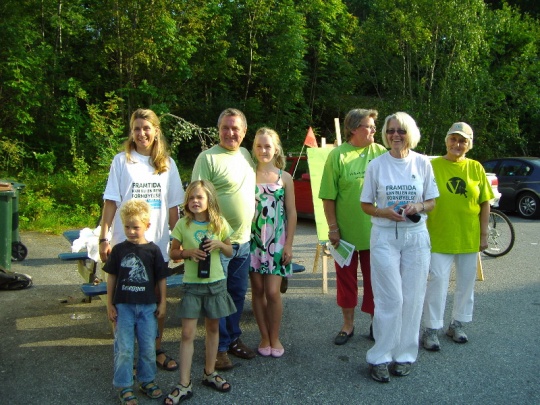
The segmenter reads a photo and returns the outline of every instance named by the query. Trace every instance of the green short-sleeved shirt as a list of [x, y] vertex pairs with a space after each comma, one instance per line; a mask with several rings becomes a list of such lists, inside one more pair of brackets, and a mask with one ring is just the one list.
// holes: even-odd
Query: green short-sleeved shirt
[[218, 202], [221, 212], [234, 231], [230, 238], [232, 243], [245, 243], [250, 241], [251, 225], [255, 209], [255, 166], [249, 152], [244, 148], [234, 151], [228, 150], [216, 144], [211, 148], [200, 153], [197, 159], [192, 172], [192, 181], [204, 179], [210, 181], [216, 189]]
[[480, 204], [495, 197], [488, 181], [484, 169], [480, 163], [474, 160], [466, 159], [460, 162], [452, 162], [440, 157], [431, 161], [436, 181], [440, 195], [433, 210], [428, 213], [427, 225], [430, 235], [432, 247], [432, 252], [449, 254], [472, 253], [479, 251], [480, 241]]
[[[193, 249], [198, 248], [200, 243], [205, 238], [219, 240], [223, 241], [227, 239], [233, 231], [225, 219], [224, 222], [224, 227], [219, 235], [213, 234], [209, 229], [207, 221], [203, 223], [195, 221], [191, 221], [187, 226], [187, 217], [183, 217], [177, 223], [171, 233], [172, 237], [180, 242], [184, 249]], [[198, 262], [191, 260], [185, 260], [185, 273], [183, 283], [210, 283], [225, 279], [225, 275], [221, 264], [219, 250], [214, 250], [211, 252], [210, 273], [210, 277], [205, 279], [197, 277], [198, 271]]]
[[369, 245], [371, 226], [371, 221], [369, 216], [362, 211], [360, 203], [360, 196], [364, 182], [364, 178], [368, 163], [373, 159], [387, 152], [383, 145], [373, 144], [363, 148], [357, 148], [346, 142], [331, 151], [325, 163], [319, 194], [319, 198], [323, 199], [336, 200], [336, 217], [342, 239], [355, 245], [357, 250], [369, 250]]

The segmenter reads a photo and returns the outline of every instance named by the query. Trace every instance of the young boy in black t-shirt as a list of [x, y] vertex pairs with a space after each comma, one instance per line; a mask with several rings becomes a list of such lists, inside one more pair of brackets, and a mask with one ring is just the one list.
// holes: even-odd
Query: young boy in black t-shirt
[[[165, 317], [166, 307], [166, 279], [168, 271], [159, 247], [145, 238], [145, 231], [150, 227], [150, 206], [145, 200], [133, 199], [123, 204], [120, 213], [127, 240], [114, 246], [103, 270], [108, 273], [107, 288], [107, 310], [109, 320], [115, 323], [114, 358], [114, 373], [113, 384], [119, 391], [119, 398], [123, 404], [136, 403], [137, 399], [133, 390], [133, 365], [135, 337], [138, 344], [137, 378], [139, 382], [139, 389], [150, 398], [158, 398], [162, 396], [162, 391], [154, 381], [157, 370], [156, 361], [155, 341], [157, 334], [157, 318]], [[160, 292], [159, 303], [155, 291], [156, 284]]]

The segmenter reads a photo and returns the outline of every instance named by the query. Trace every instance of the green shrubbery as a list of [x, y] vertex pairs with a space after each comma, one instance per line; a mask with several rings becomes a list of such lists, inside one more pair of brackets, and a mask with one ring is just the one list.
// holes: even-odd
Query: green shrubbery
[[[19, 209], [20, 230], [31, 230], [59, 234], [65, 230], [88, 227], [93, 228], [97, 226], [101, 213], [103, 202], [103, 193], [107, 182], [108, 168], [89, 171], [87, 167], [79, 161], [80, 167], [75, 167], [55, 173], [51, 173], [29, 169], [23, 171], [17, 175], [13, 175], [0, 171], [0, 178], [14, 181], [25, 185], [20, 194]], [[180, 174], [183, 182], [189, 181], [191, 176], [191, 168], [187, 170], [179, 166]]]
[[106, 174], [96, 172], [87, 174], [84, 182], [77, 183], [77, 177], [64, 171], [57, 174], [40, 173], [33, 170], [28, 170], [15, 177], [11, 176], [2, 176], [2, 178], [10, 178], [25, 185], [20, 194], [19, 207], [20, 230], [32, 230], [55, 233], [59, 233], [69, 228], [95, 227], [100, 216], [102, 196], [106, 179]]

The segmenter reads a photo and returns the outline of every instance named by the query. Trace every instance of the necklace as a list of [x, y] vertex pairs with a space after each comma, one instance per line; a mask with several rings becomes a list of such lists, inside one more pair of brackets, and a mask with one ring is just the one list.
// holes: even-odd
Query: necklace
[[358, 153], [358, 156], [363, 158], [364, 156], [365, 158], [365, 152], [364, 154], [365, 147], [360, 147], [353, 145], [350, 141], [346, 142], [352, 147], [356, 149], [353, 150], [357, 153]]

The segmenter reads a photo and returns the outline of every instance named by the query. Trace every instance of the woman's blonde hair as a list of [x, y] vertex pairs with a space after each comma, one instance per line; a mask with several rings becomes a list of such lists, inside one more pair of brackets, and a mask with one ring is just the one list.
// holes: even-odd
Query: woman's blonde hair
[[221, 213], [217, 199], [215, 188], [212, 183], [207, 180], [195, 180], [189, 184], [185, 191], [185, 197], [183, 205], [183, 209], [186, 217], [186, 222], [188, 227], [195, 218], [194, 214], [189, 209], [189, 197], [196, 188], [201, 188], [206, 193], [208, 204], [207, 210], [208, 212], [208, 216], [209, 228], [213, 234], [218, 235], [222, 232], [224, 225], [221, 215]]
[[271, 137], [273, 143], [276, 150], [273, 160], [274, 165], [279, 169], [285, 170], [286, 160], [279, 136], [275, 130], [266, 127], [262, 127], [256, 132], [253, 144], [252, 153], [253, 157], [257, 160], [255, 149], [257, 137], [266, 135]]
[[168, 146], [165, 138], [162, 133], [159, 119], [153, 111], [149, 109], [138, 109], [133, 112], [130, 121], [130, 132], [128, 138], [124, 143], [124, 148], [128, 161], [132, 163], [131, 152], [136, 149], [136, 144], [134, 140], [134, 123], [136, 119], [143, 119], [149, 122], [156, 129], [156, 135], [152, 147], [150, 158], [150, 163], [155, 169], [154, 174], [160, 174], [168, 170], [169, 156]]
[[420, 140], [421, 136], [420, 131], [414, 119], [408, 114], [404, 112], [397, 112], [386, 117], [385, 122], [382, 129], [382, 135], [383, 143], [387, 148], [391, 147], [387, 139], [386, 129], [388, 124], [390, 120], [396, 120], [401, 128], [405, 130], [407, 135], [407, 142], [406, 149], [414, 149], [418, 144]]
[[151, 207], [145, 200], [141, 199], [131, 199], [122, 204], [120, 210], [120, 214], [123, 225], [128, 221], [136, 218], [146, 225], [150, 224], [151, 212]]

